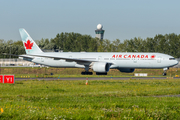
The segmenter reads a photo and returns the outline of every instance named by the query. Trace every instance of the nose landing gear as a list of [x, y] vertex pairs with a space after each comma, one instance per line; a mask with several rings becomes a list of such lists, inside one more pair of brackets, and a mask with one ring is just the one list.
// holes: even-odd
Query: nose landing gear
[[163, 72], [163, 76], [166, 76], [166, 72]]
[[166, 73], [169, 68], [163, 68], [163, 72], [164, 70], [163, 75], [164, 76], [166, 76], [168, 74]]

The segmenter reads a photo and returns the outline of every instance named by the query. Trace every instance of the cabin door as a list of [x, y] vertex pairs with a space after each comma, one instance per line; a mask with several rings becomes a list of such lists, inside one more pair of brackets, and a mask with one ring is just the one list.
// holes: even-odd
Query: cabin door
[[42, 56], [41, 58], [41, 62], [44, 62], [44, 58]]
[[136, 63], [137, 63], [137, 58], [133, 58], [133, 62]]
[[161, 58], [160, 55], [157, 59], [157, 63], [161, 63]]
[[101, 61], [102, 60], [102, 56], [99, 56], [98, 59], [98, 61]]

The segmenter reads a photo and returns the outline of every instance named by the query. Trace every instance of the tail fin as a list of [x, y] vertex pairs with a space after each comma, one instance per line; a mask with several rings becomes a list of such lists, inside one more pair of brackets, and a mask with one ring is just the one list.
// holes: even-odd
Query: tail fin
[[22, 40], [26, 53], [27, 54], [32, 54], [41, 53], [42, 51], [30, 36], [25, 29], [22, 28], [20, 29], [19, 30]]

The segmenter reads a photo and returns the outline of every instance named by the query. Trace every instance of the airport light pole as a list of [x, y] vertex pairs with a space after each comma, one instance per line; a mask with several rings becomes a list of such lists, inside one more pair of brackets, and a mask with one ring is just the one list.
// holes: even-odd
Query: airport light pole
[[11, 43], [9, 43], [10, 47], [10, 52], [9, 61], [9, 65], [10, 67], [10, 63], [11, 55]]
[[11, 43], [9, 44], [10, 46], [10, 60], [11, 58]]

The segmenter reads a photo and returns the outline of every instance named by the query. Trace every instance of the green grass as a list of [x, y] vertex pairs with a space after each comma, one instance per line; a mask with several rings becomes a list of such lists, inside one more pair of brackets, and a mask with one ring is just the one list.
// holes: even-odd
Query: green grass
[[55, 119], [82, 119], [80, 120], [89, 119], [154, 119], [180, 119], [180, 97], [163, 97], [163, 95], [175, 95], [180, 94], [180, 79], [166, 79], [164, 80], [111, 80], [89, 81], [89, 85], [85, 85], [85, 81], [40, 81], [36, 80], [32, 81], [18, 81], [14, 84], [0, 84], [0, 108], [4, 109], [3, 113], [0, 113], [0, 119]]
[[[39, 78], [38, 77], [73, 77], [133, 77], [134, 75], [134, 73], [148, 73], [148, 76], [151, 77], [162, 77], [163, 70], [161, 69], [134, 69], [136, 70], [132, 73], [123, 73], [115, 69], [112, 69], [109, 71], [107, 76], [101, 75], [96, 75], [96, 73], [91, 70], [89, 70], [93, 72], [93, 75], [81, 75], [81, 72], [85, 70], [84, 69], [78, 68], [30, 68], [23, 68], [10, 67], [12, 68], [7, 67], [5, 67], [0, 68], [0, 74], [14, 74], [16, 78], [27, 77], [33, 78], [35, 77]], [[167, 71], [167, 77], [173, 77], [176, 75], [180, 75], [180, 68], [169, 68], [171, 69]], [[52, 73], [53, 73], [53, 75], [49, 75]]]

